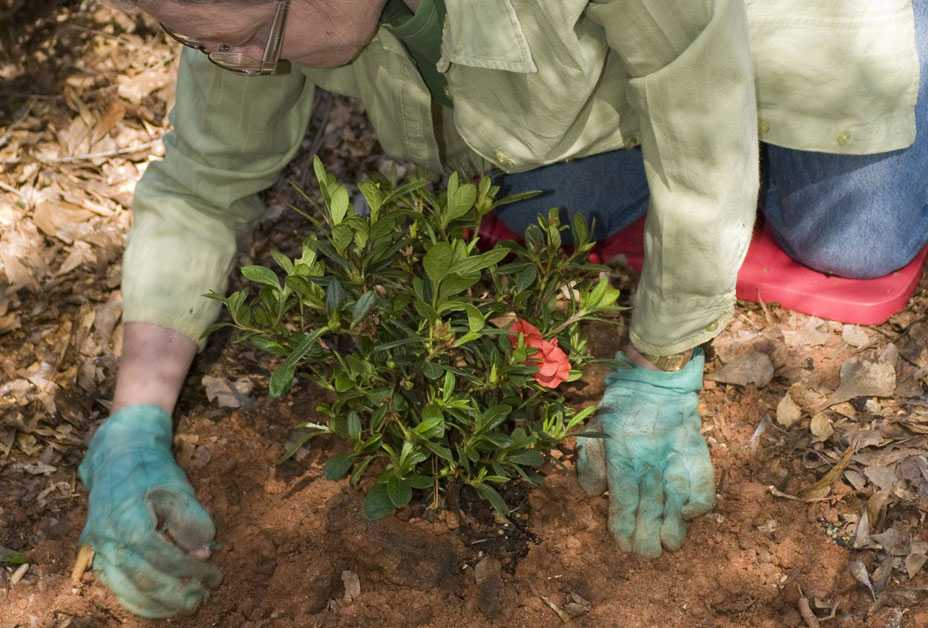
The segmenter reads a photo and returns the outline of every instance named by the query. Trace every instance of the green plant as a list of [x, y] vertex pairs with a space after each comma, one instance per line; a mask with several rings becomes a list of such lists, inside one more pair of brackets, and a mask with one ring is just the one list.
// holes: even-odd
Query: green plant
[[315, 166], [324, 206], [317, 216], [297, 210], [315, 225], [295, 260], [275, 250], [273, 257], [282, 274], [263, 266], [243, 266], [241, 273], [257, 290], [236, 292], [223, 299], [239, 338], [281, 359], [269, 378], [272, 396], [285, 394], [299, 373], [333, 394], [316, 409], [327, 421], [301, 424], [302, 437], [290, 451], [314, 436], [331, 433], [348, 442], [351, 450], [332, 457], [325, 465], [325, 476], [335, 480], [349, 475], [354, 486], [373, 476], [364, 502], [367, 517], [380, 518], [409, 503], [415, 490], [430, 491], [436, 506], [449, 483], [468, 484], [504, 516], [508, 509], [496, 488], [515, 478], [534, 479], [547, 451], [592, 414], [593, 408], [577, 410], [568, 403], [559, 384], [580, 379], [582, 367], [592, 361], [580, 323], [615, 311], [618, 294], [599, 267], [585, 261], [591, 247], [588, 226], [581, 217], [573, 220], [574, 249], [566, 254], [562, 248], [562, 226], [554, 209], [525, 232], [525, 243], [505, 242], [481, 253], [473, 236], [482, 218], [496, 207], [525, 197], [496, 198], [498, 191], [489, 178], [465, 184], [454, 173], [444, 189], [434, 194], [424, 179], [397, 186], [385, 181], [367, 181], [358, 185], [370, 211], [364, 216], [354, 211], [347, 190], [316, 161]]

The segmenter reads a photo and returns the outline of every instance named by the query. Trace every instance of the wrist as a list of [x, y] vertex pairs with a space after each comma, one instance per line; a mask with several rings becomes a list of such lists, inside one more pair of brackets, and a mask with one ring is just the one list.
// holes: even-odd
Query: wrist
[[665, 356], [660, 356], [644, 353], [640, 351], [629, 341], [625, 346], [624, 351], [629, 360], [637, 366], [654, 371], [674, 372], [683, 369], [690, 361], [694, 353], [694, 349], [689, 349], [682, 352]]

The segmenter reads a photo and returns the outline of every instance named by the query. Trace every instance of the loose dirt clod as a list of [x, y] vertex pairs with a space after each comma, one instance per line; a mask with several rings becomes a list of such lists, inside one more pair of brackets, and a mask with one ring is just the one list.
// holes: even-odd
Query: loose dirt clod
[[503, 592], [502, 567], [500, 560], [487, 556], [474, 566], [474, 575], [478, 590], [478, 606], [483, 615], [491, 620], [500, 616], [502, 609], [502, 596]]

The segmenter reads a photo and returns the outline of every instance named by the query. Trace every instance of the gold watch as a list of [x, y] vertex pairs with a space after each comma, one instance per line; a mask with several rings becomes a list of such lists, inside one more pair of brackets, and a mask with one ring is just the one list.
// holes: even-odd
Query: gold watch
[[692, 357], [694, 352], [693, 348], [680, 353], [664, 356], [660, 356], [639, 352], [639, 353], [657, 368], [663, 371], [672, 372], [681, 370], [689, 361]]

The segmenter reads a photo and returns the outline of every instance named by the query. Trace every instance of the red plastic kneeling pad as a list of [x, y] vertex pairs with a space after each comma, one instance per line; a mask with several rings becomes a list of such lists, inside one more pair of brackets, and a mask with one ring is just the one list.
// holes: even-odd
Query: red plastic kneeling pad
[[[917, 287], [928, 252], [927, 246], [904, 268], [881, 278], [863, 280], [847, 279], [817, 272], [793, 260], [778, 246], [770, 232], [763, 228], [756, 232], [738, 276], [737, 297], [743, 300], [776, 303], [789, 310], [847, 323], [871, 325], [880, 324], [904, 308]], [[622, 254], [630, 267], [640, 272], [644, 259], [644, 217], [620, 232], [599, 243], [591, 254], [591, 262], [610, 261]], [[491, 246], [500, 240], [514, 240], [520, 238], [492, 215], [484, 220], [480, 230], [482, 244]]]

